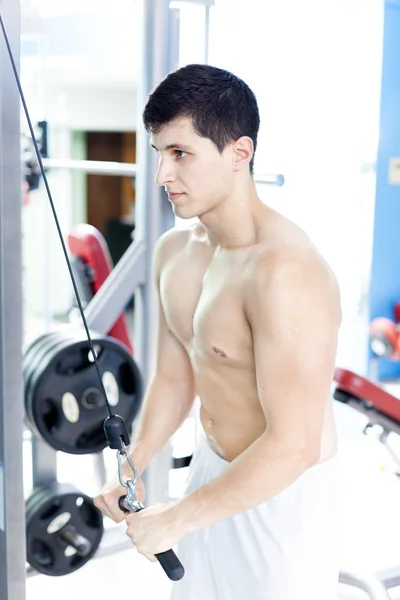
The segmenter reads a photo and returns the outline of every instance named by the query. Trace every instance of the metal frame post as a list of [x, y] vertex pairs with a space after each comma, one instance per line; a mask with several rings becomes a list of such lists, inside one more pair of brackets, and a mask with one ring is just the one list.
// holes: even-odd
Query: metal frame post
[[368, 573], [356, 573], [341, 571], [339, 575], [339, 583], [355, 587], [359, 589], [363, 590], [367, 593], [370, 600], [390, 600], [390, 597], [385, 586], [375, 574]]
[[[138, 175], [136, 183], [137, 194], [136, 225], [135, 242], [143, 241], [146, 246], [145, 268], [146, 274], [145, 282], [139, 289], [137, 295], [139, 310], [135, 310], [137, 317], [136, 326], [137, 346], [137, 354], [145, 381], [149, 379], [154, 367], [156, 323], [157, 319], [157, 305], [152, 276], [153, 249], [160, 235], [174, 225], [174, 215], [169, 205], [165, 191], [156, 185], [154, 181], [158, 166], [158, 157], [151, 149], [148, 135], [144, 130], [140, 116], [137, 135]], [[142, 82], [138, 92], [139, 96], [139, 108], [143, 110], [148, 94], [170, 71], [169, 35], [170, 27], [169, 0], [146, 0], [144, 4], [144, 29]]]
[[[138, 120], [137, 137], [138, 174], [137, 178], [136, 241], [146, 244], [145, 263], [146, 278], [143, 285], [139, 287], [135, 296], [135, 341], [136, 353], [145, 384], [148, 384], [154, 371], [156, 350], [157, 303], [152, 274], [153, 251], [155, 244], [162, 233], [174, 226], [174, 216], [164, 190], [156, 185], [154, 180], [158, 165], [157, 155], [151, 150], [148, 135], [144, 130], [141, 113]], [[148, 95], [172, 69], [176, 68], [177, 59], [171, 51], [170, 37], [177, 25], [176, 14], [172, 15], [168, 0], [144, 0], [142, 4], [143, 39], [142, 54], [143, 60], [141, 85], [138, 91], [138, 109], [142, 111]], [[168, 442], [163, 450], [154, 458], [144, 474], [147, 502], [152, 503], [156, 501], [168, 502], [169, 472], [172, 465], [172, 449]]]
[[33, 488], [49, 485], [57, 480], [57, 451], [51, 447], [44, 441], [32, 433], [31, 437], [32, 459], [32, 480]]
[[[0, 32], [0, 200], [0, 334], [0, 594], [1, 600], [23, 600], [25, 596], [25, 517], [23, 478], [23, 412], [22, 369], [22, 297], [21, 274], [22, 270], [21, 247], [21, 201], [20, 105], [18, 93], [2, 33]], [[20, 4], [14, 0], [0, 0], [0, 9], [17, 64], [19, 64], [20, 44]]]

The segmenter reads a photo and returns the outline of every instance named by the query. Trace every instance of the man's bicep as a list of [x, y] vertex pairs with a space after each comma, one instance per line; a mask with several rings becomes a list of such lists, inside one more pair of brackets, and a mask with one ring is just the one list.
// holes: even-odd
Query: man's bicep
[[267, 431], [277, 439], [284, 440], [296, 447], [317, 443], [320, 438], [326, 404], [333, 375], [336, 350], [338, 322], [335, 294], [323, 278], [318, 277], [307, 286], [303, 276], [293, 275], [290, 271], [267, 285], [262, 281], [255, 292], [250, 321], [252, 330], [257, 384], [260, 401], [267, 420]]
[[156, 373], [165, 377], [175, 383], [184, 384], [194, 388], [193, 373], [189, 357], [184, 347], [174, 334], [169, 330], [161, 300], [159, 297], [158, 304], [158, 321], [157, 350]]
[[194, 389], [193, 377], [193, 373], [190, 361], [186, 350], [176, 337], [170, 330], [167, 323], [160, 293], [160, 279], [167, 260], [171, 253], [176, 252], [175, 243], [182, 244], [182, 232], [173, 228], [165, 233], [158, 239], [154, 249], [153, 262], [153, 282], [156, 290], [158, 307], [157, 328], [156, 373], [164, 376], [174, 383], [182, 383]]

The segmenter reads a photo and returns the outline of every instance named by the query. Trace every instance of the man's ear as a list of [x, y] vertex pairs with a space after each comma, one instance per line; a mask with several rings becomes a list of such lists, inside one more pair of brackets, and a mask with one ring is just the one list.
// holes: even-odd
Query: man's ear
[[234, 170], [237, 171], [241, 170], [248, 166], [252, 159], [254, 151], [254, 147], [253, 142], [251, 138], [247, 136], [243, 136], [236, 140], [233, 144], [233, 154]]

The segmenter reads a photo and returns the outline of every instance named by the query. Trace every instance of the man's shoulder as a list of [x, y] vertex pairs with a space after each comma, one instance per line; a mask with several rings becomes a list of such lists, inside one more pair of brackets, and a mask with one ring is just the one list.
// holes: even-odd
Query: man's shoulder
[[174, 248], [184, 246], [190, 239], [193, 234], [193, 226], [185, 228], [175, 226], [163, 233], [158, 239], [156, 243], [155, 250], [156, 252], [163, 251]]
[[253, 275], [258, 272], [278, 273], [287, 270], [300, 268], [309, 270], [320, 269], [330, 271], [329, 266], [305, 230], [292, 220], [270, 207], [265, 207], [265, 211], [261, 215], [261, 225], [257, 244], [254, 245], [251, 255], [251, 263], [253, 270]]
[[310, 313], [318, 311], [323, 305], [332, 317], [332, 326], [340, 325], [341, 319], [341, 302], [339, 285], [336, 276], [329, 265], [319, 252], [311, 243], [298, 245], [286, 242], [272, 247], [268, 246], [260, 247], [251, 262], [245, 287], [245, 306], [249, 314], [256, 314], [271, 311], [278, 314], [283, 311], [290, 310], [297, 304]]
[[175, 226], [163, 233], [158, 239], [156, 245], [159, 247], [164, 247], [184, 240], [188, 235], [188, 229], [182, 229]]
[[331, 289], [337, 287], [337, 282], [335, 274], [326, 260], [304, 232], [300, 230], [295, 236], [288, 236], [284, 234], [275, 238], [272, 242], [264, 241], [258, 244], [253, 254], [250, 267], [251, 279], [254, 286], [264, 288], [274, 286], [286, 286], [290, 289], [305, 285], [311, 285], [326, 286]]
[[192, 240], [200, 235], [200, 229], [198, 223], [193, 224], [184, 228], [176, 226], [163, 233], [157, 240], [154, 250], [154, 260], [159, 266], [164, 263], [171, 257], [182, 253], [185, 248]]

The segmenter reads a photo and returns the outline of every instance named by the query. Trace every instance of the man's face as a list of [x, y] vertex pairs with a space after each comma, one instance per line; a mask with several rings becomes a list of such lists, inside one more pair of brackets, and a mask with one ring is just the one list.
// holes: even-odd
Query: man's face
[[208, 138], [204, 138], [196, 134], [189, 119], [179, 119], [165, 126], [156, 134], [152, 135], [151, 144], [159, 152], [159, 165], [156, 180], [157, 184], [165, 187], [176, 216], [185, 219], [198, 217], [215, 208], [227, 198], [232, 185], [233, 174], [232, 161], [232, 150], [229, 144], [221, 155], [216, 147]]

